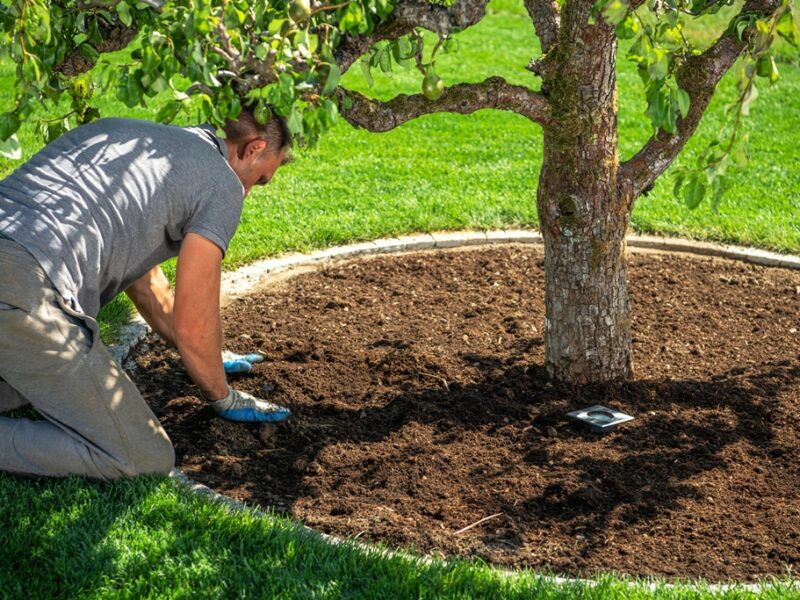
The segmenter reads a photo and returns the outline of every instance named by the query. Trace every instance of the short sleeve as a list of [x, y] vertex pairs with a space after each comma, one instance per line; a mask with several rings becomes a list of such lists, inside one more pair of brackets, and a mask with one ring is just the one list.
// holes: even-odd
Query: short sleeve
[[224, 256], [237, 229], [241, 215], [243, 200], [240, 184], [237, 188], [230, 186], [225, 187], [221, 186], [217, 187], [214, 192], [206, 195], [199, 201], [183, 229], [184, 238], [188, 233], [194, 233], [202, 236], [210, 240], [222, 250]]

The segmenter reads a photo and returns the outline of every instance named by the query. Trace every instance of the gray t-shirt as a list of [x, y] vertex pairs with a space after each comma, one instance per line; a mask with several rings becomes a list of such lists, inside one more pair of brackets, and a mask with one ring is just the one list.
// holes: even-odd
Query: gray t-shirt
[[209, 239], [225, 252], [239, 224], [245, 190], [229, 165], [226, 144], [215, 136], [213, 128], [207, 126], [182, 128], [131, 119], [102, 119], [74, 129], [48, 145], [0, 183], [0, 233], [22, 245], [38, 260], [56, 288], [71, 305], [91, 316], [151, 268], [178, 254], [183, 239], [190, 231]]

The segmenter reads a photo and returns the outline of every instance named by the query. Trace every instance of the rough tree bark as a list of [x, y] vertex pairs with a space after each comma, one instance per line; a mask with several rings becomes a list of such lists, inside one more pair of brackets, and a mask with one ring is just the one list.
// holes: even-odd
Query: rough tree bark
[[627, 293], [624, 239], [628, 223], [628, 212], [617, 185], [618, 159], [617, 151], [616, 60], [616, 38], [613, 28], [601, 20], [589, 25], [589, 13], [593, 2], [567, 3], [562, 15], [558, 42], [549, 60], [551, 68], [542, 70], [543, 83], [552, 107], [550, 122], [544, 126], [543, 161], [538, 192], [538, 211], [545, 248], [546, 295], [545, 340], [545, 366], [551, 375], [561, 380], [586, 382], [628, 377], [632, 373], [630, 311]]

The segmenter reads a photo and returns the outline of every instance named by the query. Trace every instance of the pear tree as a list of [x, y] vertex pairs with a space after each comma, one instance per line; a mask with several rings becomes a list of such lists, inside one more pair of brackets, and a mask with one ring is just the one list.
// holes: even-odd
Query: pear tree
[[[546, 290], [545, 361], [550, 375], [568, 382], [596, 382], [629, 377], [632, 373], [630, 309], [626, 284], [625, 235], [635, 202], [664, 173], [694, 133], [723, 76], [733, 69], [739, 73], [739, 96], [729, 112], [730, 126], [704, 153], [696, 167], [677, 174], [676, 190], [691, 207], [706, 199], [716, 203], [725, 189], [725, 165], [736, 148], [738, 125], [756, 94], [756, 80], [774, 81], [779, 74], [770, 50], [777, 37], [798, 43], [791, 0], [523, 0], [537, 37], [530, 39], [530, 85], [514, 85], [495, 75], [477, 83], [444, 82], [436, 70], [437, 52], [458, 42], [459, 33], [482, 21], [489, 0], [425, 1], [421, 0], [0, 0], [0, 51], [17, 66], [13, 99], [0, 109], [0, 152], [14, 158], [20, 154], [17, 130], [30, 119], [45, 143], [72, 127], [101, 117], [94, 100], [103, 93], [113, 93], [129, 107], [161, 101], [155, 120], [168, 123], [182, 113], [219, 125], [238, 114], [244, 102], [256, 104], [258, 120], [270, 119], [272, 111], [284, 117], [297, 141], [311, 145], [340, 119], [373, 132], [385, 132], [422, 115], [443, 112], [467, 114], [487, 108], [516, 112], [543, 128], [543, 158], [536, 201], [545, 251]], [[630, 159], [621, 162], [618, 149], [617, 58], [620, 39], [630, 40], [626, 59], [636, 62], [653, 134]], [[382, 101], [343, 87], [340, 76], [358, 63], [366, 78], [402, 66], [419, 72], [419, 92]], [[731, 6], [735, 15], [713, 44], [702, 46], [693, 40], [686, 25]]]

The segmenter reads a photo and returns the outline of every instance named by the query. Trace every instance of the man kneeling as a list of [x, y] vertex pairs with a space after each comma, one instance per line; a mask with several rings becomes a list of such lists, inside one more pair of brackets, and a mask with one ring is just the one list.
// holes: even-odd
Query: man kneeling
[[[132, 382], [102, 344], [95, 318], [100, 308], [124, 290], [152, 328], [179, 351], [186, 370], [220, 417], [237, 421], [282, 421], [289, 417], [289, 410], [230, 388], [225, 373], [247, 370], [260, 355], [221, 355], [222, 334], [219, 310], [221, 262], [239, 223], [243, 202], [254, 185], [264, 185], [289, 158], [291, 139], [284, 120], [274, 115], [264, 126], [256, 121], [251, 110], [244, 110], [237, 120], [225, 125], [226, 139], [216, 137], [213, 126], [177, 127], [124, 119], [102, 119], [70, 131], [47, 146], [0, 183], [0, 413], [30, 403], [45, 420], [14, 419], [0, 416], [0, 470], [47, 476], [77, 474], [105, 480], [146, 473], [168, 473], [174, 465], [174, 449], [165, 431]], [[159, 264], [177, 255], [178, 259], [174, 294]]]

